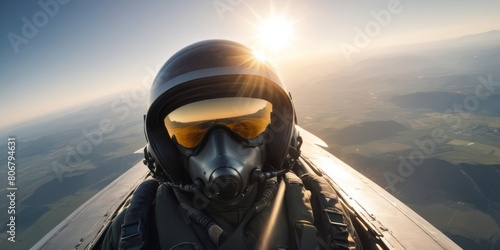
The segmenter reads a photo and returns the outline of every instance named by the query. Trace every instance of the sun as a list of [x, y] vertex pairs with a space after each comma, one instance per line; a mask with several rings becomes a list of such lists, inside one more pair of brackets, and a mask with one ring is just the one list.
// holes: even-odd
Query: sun
[[262, 20], [259, 27], [258, 36], [259, 42], [264, 50], [277, 51], [281, 50], [290, 46], [292, 41], [294, 38], [294, 22], [285, 18], [279, 17], [274, 17], [267, 20]]

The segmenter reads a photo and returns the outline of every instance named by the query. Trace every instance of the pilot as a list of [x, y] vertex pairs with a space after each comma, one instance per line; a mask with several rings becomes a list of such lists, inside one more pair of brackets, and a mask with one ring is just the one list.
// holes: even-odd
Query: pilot
[[299, 157], [302, 140], [296, 127], [296, 117], [291, 97], [275, 71], [267, 62], [257, 59], [249, 48], [236, 42], [224, 40], [206, 40], [185, 47], [171, 57], [160, 70], [151, 87], [147, 113], [144, 118], [144, 129], [147, 142], [144, 162], [150, 170], [152, 177], [144, 181], [137, 189], [125, 209], [114, 219], [101, 244], [101, 249], [359, 249], [360, 245], [350, 221], [331, 186], [322, 177], [299, 170], [300, 164]]

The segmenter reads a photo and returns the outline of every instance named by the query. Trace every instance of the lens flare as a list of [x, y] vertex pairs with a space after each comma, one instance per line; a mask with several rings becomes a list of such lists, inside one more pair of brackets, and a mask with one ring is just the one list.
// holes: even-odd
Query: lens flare
[[284, 201], [285, 189], [285, 185], [284, 181], [281, 181], [279, 185], [278, 191], [276, 195], [275, 199], [273, 203], [271, 213], [268, 220], [268, 223], [263, 232], [261, 236], [261, 238], [257, 244], [256, 249], [269, 249], [269, 243], [273, 230], [275, 230], [275, 226], [277, 223], [277, 221], [279, 213], [283, 206]]

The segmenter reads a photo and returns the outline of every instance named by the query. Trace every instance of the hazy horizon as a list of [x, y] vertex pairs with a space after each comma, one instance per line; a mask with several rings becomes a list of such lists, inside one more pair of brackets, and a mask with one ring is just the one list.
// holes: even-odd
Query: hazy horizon
[[[0, 63], [1, 98], [6, 105], [0, 107], [1, 113], [9, 116], [0, 122], [0, 127], [54, 112], [63, 108], [81, 103], [90, 102], [94, 99], [131, 88], [148, 88], [159, 67], [175, 52], [185, 46], [201, 40], [217, 38], [236, 40], [258, 50], [264, 51], [270, 61], [278, 65], [289, 58], [316, 55], [332, 55], [342, 64], [353, 62], [371, 53], [398, 45], [443, 40], [500, 29], [500, 18], [496, 12], [500, 7], [500, 2], [440, 1], [399, 1], [395, 0], [360, 3], [320, 0], [312, 2], [292, 1], [208, 1], [197, 3], [154, 1], [149, 4], [131, 1], [127, 2], [71, 1], [44, 0], [37, 2], [26, 1], [4, 2], [0, 3], [1, 33], [5, 36], [0, 42], [3, 59]], [[288, 72], [279, 72], [285, 77]]]
[[[58, 112], [65, 114], [71, 112], [71, 109], [81, 109], [93, 104], [94, 102], [98, 101], [99, 103], [104, 102], [109, 98], [118, 94], [136, 91], [137, 92], [147, 92], [150, 86], [148, 84], [152, 83], [152, 77], [151, 81], [147, 83], [146, 82], [138, 83], [134, 85], [128, 86], [128, 88], [117, 89], [113, 91], [99, 94], [96, 96], [87, 96], [82, 100], [68, 103], [67, 106], [61, 107], [57, 106], [44, 112], [35, 115], [23, 117], [17, 120], [10, 120], [6, 122], [0, 122], [0, 129], [6, 130], [8, 132], [13, 129], [14, 126], [20, 125], [23, 123], [52, 116], [59, 116]], [[300, 54], [295, 56], [291, 55], [296, 62], [286, 62], [289, 63], [296, 64], [304, 59], [313, 58], [315, 64], [330, 63], [333, 61], [345, 60], [341, 54], [324, 54], [318, 55], [314, 54]], [[454, 37], [438, 40], [416, 43], [402, 44], [395, 47], [400, 48], [408, 48], [412, 46], [419, 46], [433, 44], [436, 42], [452, 41], [460, 38], [494, 32], [500, 34], [500, 30], [492, 30], [484, 32], [459, 35], [458, 37]], [[388, 55], [390, 51], [391, 47], [383, 47], [381, 50], [376, 52], [377, 55]], [[335, 71], [345, 67], [354, 66], [349, 64], [345, 64], [334, 70]], [[285, 71], [280, 71], [281, 75], [286, 77], [289, 73]], [[148, 68], [148, 74], [153, 75], [153, 68]], [[370, 57], [369, 54], [366, 58], [362, 58], [355, 62], [358, 62]], [[278, 59], [277, 67], [281, 65]], [[318, 57], [322, 60], [326, 61], [318, 61]], [[411, 54], [411, 50], [406, 51]], [[288, 87], [289, 83], [285, 82]], [[325, 73], [325, 71], [320, 73]]]

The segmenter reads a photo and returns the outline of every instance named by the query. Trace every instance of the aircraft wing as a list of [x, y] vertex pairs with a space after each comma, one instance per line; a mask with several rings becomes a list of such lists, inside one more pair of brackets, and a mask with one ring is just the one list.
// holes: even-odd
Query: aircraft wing
[[[428, 222], [385, 190], [325, 150], [321, 146], [328, 146], [322, 140], [303, 129], [298, 128], [304, 140], [302, 147], [302, 155], [300, 161], [316, 172], [326, 177], [337, 191], [342, 201], [348, 209], [353, 223], [362, 242], [366, 249], [459, 249], [461, 248]], [[80, 207], [39, 241], [31, 249], [90, 249], [99, 244], [99, 240], [112, 220], [127, 199], [148, 174], [148, 169], [140, 162]]]
[[39, 241], [30, 249], [52, 249], [56, 250], [79, 249], [85, 249], [90, 248], [97, 239], [104, 234], [107, 227], [123, 205], [127, 197], [131, 195], [135, 189], [145, 178], [149, 172], [148, 168], [144, 166], [141, 161], [134, 166], [82, 205]]
[[[301, 148], [302, 154], [302, 159], [310, 166], [327, 176], [332, 184], [356, 218], [364, 224], [364, 226], [368, 226], [367, 231], [371, 231], [370, 236], [378, 239], [384, 243], [388, 249], [461, 249], [458, 245], [437, 229], [415, 212], [392, 195], [342, 161], [313, 142], [321, 142], [318, 144], [324, 146], [324, 142], [312, 134], [299, 127], [300, 134], [303, 138], [304, 143]], [[357, 234], [363, 234], [361, 231]]]

